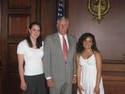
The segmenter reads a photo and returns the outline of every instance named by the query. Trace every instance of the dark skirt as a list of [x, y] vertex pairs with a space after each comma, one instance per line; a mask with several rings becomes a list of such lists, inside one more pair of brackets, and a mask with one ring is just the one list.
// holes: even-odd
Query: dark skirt
[[22, 93], [25, 94], [47, 94], [46, 87], [45, 77], [44, 74], [39, 74], [41, 75], [29, 76], [25, 76], [24, 75], [27, 86], [27, 89]]

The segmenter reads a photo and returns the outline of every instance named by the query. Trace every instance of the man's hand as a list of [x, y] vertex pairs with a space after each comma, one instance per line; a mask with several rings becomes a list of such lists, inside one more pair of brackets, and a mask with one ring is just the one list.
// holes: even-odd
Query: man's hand
[[54, 83], [52, 79], [48, 79], [47, 82], [47, 86], [49, 87], [53, 87], [54, 85]]

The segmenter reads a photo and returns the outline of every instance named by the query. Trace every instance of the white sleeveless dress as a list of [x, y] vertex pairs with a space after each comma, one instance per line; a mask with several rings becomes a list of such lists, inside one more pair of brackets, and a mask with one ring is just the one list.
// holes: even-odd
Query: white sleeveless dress
[[[82, 66], [81, 75], [81, 85], [82, 85], [84, 90], [82, 94], [94, 94], [94, 90], [96, 83], [96, 77], [97, 73], [96, 64], [95, 55], [93, 54], [92, 56], [87, 59], [83, 59], [82, 55], [81, 57], [80, 55], [80, 65]], [[101, 77], [100, 86], [100, 94], [104, 94], [104, 91], [102, 78]], [[79, 92], [77, 89], [77, 94], [79, 94]]]

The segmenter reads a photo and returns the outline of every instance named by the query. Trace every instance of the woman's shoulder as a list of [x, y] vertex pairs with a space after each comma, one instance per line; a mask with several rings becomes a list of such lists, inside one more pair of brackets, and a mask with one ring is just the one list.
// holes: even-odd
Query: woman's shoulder
[[27, 46], [28, 45], [26, 40], [23, 40], [18, 44], [17, 49], [17, 53], [20, 54], [24, 54], [25, 50]]
[[76, 62], [79, 66], [80, 60], [81, 53], [80, 55], [80, 53], [76, 53]]
[[21, 43], [20, 41], [18, 45], [21, 46], [19, 45], [25, 46], [23, 45], [27, 45], [27, 40], [25, 39], [21, 41]]
[[81, 55], [81, 53], [76, 53], [76, 59], [79, 59]]
[[101, 53], [98, 51], [94, 51], [94, 54], [96, 58], [101, 57]]

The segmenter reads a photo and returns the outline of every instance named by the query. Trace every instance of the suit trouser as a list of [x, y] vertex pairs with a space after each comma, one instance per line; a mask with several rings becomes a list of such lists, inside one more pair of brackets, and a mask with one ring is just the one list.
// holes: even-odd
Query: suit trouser
[[50, 88], [50, 94], [72, 94], [72, 83], [70, 84], [65, 83], [61, 85], [55, 85], [54, 87]]
[[26, 83], [27, 85], [27, 89], [22, 93], [25, 94], [47, 94], [45, 81], [45, 77], [44, 74], [39, 74], [41, 75], [29, 76], [25, 76]]

